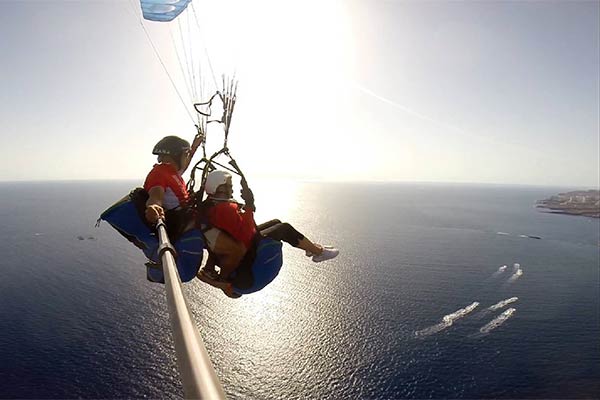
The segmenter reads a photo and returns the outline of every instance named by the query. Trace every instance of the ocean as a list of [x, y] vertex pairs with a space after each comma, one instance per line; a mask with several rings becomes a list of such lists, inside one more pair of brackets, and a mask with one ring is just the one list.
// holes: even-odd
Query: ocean
[[[314, 241], [339, 247], [339, 258], [315, 265], [302, 251], [284, 245], [284, 266], [276, 280], [263, 291], [234, 300], [197, 280], [185, 285], [185, 293], [206, 346], [228, 397], [234, 399], [598, 398], [600, 394], [600, 220], [547, 213], [535, 208], [535, 201], [560, 192], [561, 188], [479, 185], [372, 183], [299, 183], [266, 181], [254, 183], [258, 223], [273, 218], [285, 219]], [[105, 223], [94, 227], [99, 214], [140, 182], [66, 182], [0, 183], [0, 398], [177, 398], [183, 396], [172, 341], [164, 287], [146, 280], [143, 254]]]

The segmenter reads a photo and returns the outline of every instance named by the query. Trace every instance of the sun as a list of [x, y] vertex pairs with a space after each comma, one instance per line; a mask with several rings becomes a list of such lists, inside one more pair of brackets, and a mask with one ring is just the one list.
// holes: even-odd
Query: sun
[[[238, 95], [229, 142], [231, 150], [236, 153], [252, 173], [261, 176], [291, 177], [303, 179], [325, 179], [345, 174], [345, 166], [360, 152], [360, 146], [354, 139], [358, 134], [360, 124], [354, 123], [351, 96], [353, 90], [349, 85], [356, 67], [350, 23], [349, 12], [342, 1], [304, 1], [300, 3], [273, 1], [208, 1], [195, 1], [172, 23], [161, 25], [165, 30], [162, 50], [167, 47], [165, 61], [182, 101], [188, 104], [199, 101], [204, 101], [220, 88], [222, 76], [234, 77], [239, 83]], [[196, 113], [192, 108], [188, 114]], [[212, 111], [219, 117], [218, 110]]]

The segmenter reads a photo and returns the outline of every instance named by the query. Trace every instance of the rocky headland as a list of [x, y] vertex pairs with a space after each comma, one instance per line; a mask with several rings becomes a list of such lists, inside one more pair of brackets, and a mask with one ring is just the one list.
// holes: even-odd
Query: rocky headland
[[540, 208], [545, 208], [550, 211], [547, 212], [573, 215], [577, 215], [600, 218], [600, 190], [588, 190], [586, 191], [573, 191], [565, 193], [560, 193], [547, 199], [539, 200], [535, 205]]

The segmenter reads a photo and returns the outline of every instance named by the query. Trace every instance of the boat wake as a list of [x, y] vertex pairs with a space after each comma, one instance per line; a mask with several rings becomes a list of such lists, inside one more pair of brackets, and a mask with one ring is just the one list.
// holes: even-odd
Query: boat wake
[[[537, 235], [523, 234], [517, 234], [519, 235], [514, 235], [522, 238], [538, 239], [542, 239], [543, 238]], [[509, 233], [505, 232], [496, 232], [497, 235], [506, 236], [514, 236]]]
[[496, 311], [514, 302], [518, 301], [518, 297], [512, 297], [507, 299], [506, 299], [499, 302], [483, 310], [475, 315], [476, 320], [477, 319], [481, 319], [485, 317], [494, 311]]
[[459, 319], [462, 318], [472, 312], [479, 304], [479, 302], [474, 302], [466, 307], [458, 310], [450, 314], [446, 315], [442, 318], [442, 322], [424, 329], [414, 332], [415, 336], [420, 337], [425, 337], [439, 332], [453, 325], [454, 322]]
[[491, 311], [495, 311], [502, 308], [507, 305], [517, 301], [518, 299], [518, 297], [511, 297], [511, 298], [501, 301], [487, 308], [487, 310]]
[[496, 278], [508, 269], [507, 265], [502, 265], [504, 266], [499, 267], [497, 271], [493, 273], [492, 277], [490, 278]]
[[480, 328], [479, 332], [482, 334], [486, 334], [497, 328], [513, 315], [516, 310], [515, 308], [509, 308], [497, 317], [491, 321], [487, 324]]
[[519, 268], [513, 274], [507, 281], [507, 283], [513, 283], [523, 275], [523, 270]]

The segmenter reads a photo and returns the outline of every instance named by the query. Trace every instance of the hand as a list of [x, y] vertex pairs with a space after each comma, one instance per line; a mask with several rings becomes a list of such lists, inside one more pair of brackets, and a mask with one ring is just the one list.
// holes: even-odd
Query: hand
[[241, 192], [241, 197], [245, 202], [245, 208], [250, 210], [255, 211], [254, 198], [254, 196], [252, 190], [246, 186], [245, 187], [241, 189], [240, 194]]
[[152, 204], [147, 206], [145, 212], [145, 217], [147, 221], [153, 224], [155, 224], [158, 220], [159, 219], [163, 219], [165, 218], [164, 209], [160, 206], [156, 204]]
[[204, 137], [203, 133], [198, 133], [194, 138], [193, 142], [191, 146], [191, 151], [193, 152], [197, 151], [196, 150], [201, 144], [204, 139]]

